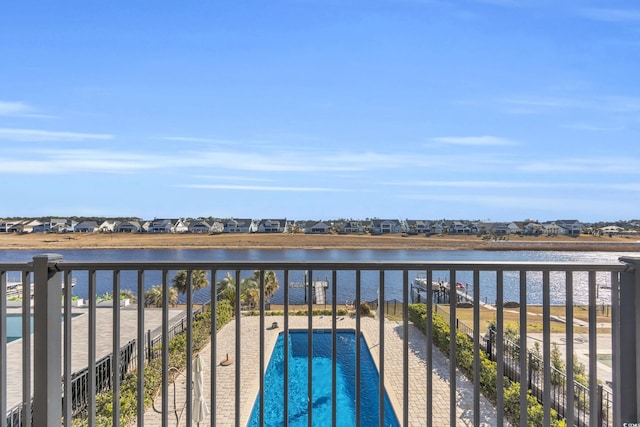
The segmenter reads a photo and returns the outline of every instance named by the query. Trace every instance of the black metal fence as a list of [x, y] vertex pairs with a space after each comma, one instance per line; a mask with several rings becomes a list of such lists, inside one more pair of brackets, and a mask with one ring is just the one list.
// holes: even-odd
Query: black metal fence
[[[543, 401], [544, 380], [542, 372], [543, 360], [531, 351], [527, 351], [527, 370], [526, 377], [521, 375], [519, 357], [520, 347], [517, 343], [505, 338], [503, 347], [504, 375], [512, 381], [521, 382], [525, 380], [532, 394], [539, 402]], [[568, 407], [566, 392], [567, 388], [567, 377], [565, 373], [551, 366], [551, 407], [557, 411], [559, 417], [566, 418], [566, 414], [572, 409]], [[576, 426], [583, 427], [589, 426], [590, 415], [589, 388], [574, 379], [574, 421]], [[606, 389], [600, 384], [598, 388], [598, 400], [595, 404], [599, 408], [598, 415], [598, 423], [596, 427], [608, 427], [613, 426], [612, 420], [613, 402], [612, 392]], [[492, 361], [496, 361], [496, 332], [490, 329], [487, 335], [481, 338], [480, 346], [487, 354]], [[456, 329], [460, 332], [473, 337], [473, 328], [456, 318]], [[438, 306], [434, 304], [434, 313], [440, 313], [442, 318], [448, 323], [450, 314]]]
[[[89, 382], [91, 378], [88, 367], [75, 372], [71, 376], [71, 405], [73, 417], [83, 417], [83, 413], [87, 408], [89, 400]], [[95, 375], [96, 392], [101, 393], [111, 390], [113, 383], [113, 353], [105, 356], [96, 362]], [[120, 350], [119, 379], [123, 380], [127, 374], [137, 369], [137, 340], [133, 339], [124, 345]], [[158, 327], [152, 331], [148, 329], [144, 347], [147, 363], [161, 356], [160, 345], [162, 338], [162, 328]], [[25, 411], [26, 407], [23, 402], [11, 408], [7, 413], [7, 427], [22, 427], [25, 423]], [[168, 337], [169, 341], [177, 335], [184, 333], [187, 329], [186, 314], [181, 318], [175, 321], [168, 330]], [[193, 318], [207, 310], [210, 306], [209, 301], [193, 311]]]

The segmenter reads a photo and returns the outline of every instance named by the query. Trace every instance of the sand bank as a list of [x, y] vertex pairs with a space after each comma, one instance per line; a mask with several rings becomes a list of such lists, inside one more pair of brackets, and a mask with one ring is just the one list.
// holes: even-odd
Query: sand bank
[[63, 249], [120, 249], [221, 248], [238, 249], [247, 248], [280, 249], [286, 248], [317, 249], [337, 248], [348, 249], [397, 249], [434, 250], [544, 250], [640, 252], [640, 238], [582, 236], [575, 238], [560, 236], [512, 237], [508, 240], [490, 241], [474, 236], [435, 236], [427, 237], [423, 235], [410, 236], [392, 235], [377, 236], [361, 235], [254, 234], [230, 234], [208, 235], [180, 234], [49, 234], [34, 233], [25, 235], [9, 234], [0, 234], [0, 249], [58, 250]]

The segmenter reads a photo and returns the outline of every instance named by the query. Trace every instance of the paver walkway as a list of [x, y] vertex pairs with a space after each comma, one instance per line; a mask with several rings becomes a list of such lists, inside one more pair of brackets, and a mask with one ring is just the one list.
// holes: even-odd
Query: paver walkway
[[[216, 391], [215, 426], [235, 426], [235, 371], [238, 366], [235, 356], [235, 320], [221, 329], [217, 335], [218, 353], [213, 361], [217, 376]], [[241, 359], [239, 363], [241, 370], [241, 402], [240, 425], [247, 425], [259, 387], [259, 317], [241, 317]], [[416, 328], [409, 325], [409, 417], [411, 426], [426, 426], [426, 344], [424, 335]], [[385, 387], [397, 415], [402, 416], [403, 383], [402, 345], [403, 327], [401, 323], [385, 321]], [[449, 425], [449, 361], [441, 352], [433, 348], [433, 426]], [[457, 373], [457, 425], [473, 425], [473, 386], [462, 374]], [[168, 415], [170, 426], [184, 426], [186, 417], [185, 402], [186, 379], [183, 373], [176, 382], [177, 422], [175, 411]], [[284, 317], [266, 317], [265, 322], [265, 366], [268, 361], [278, 335], [283, 329]], [[374, 319], [362, 318], [361, 329], [377, 365], [379, 357], [378, 345], [379, 323]], [[211, 346], [206, 346], [200, 354], [205, 364], [204, 387], [208, 405], [211, 411]], [[481, 426], [496, 426], [495, 408], [481, 395]], [[144, 425], [152, 427], [161, 426], [162, 415], [151, 407], [145, 415]], [[314, 316], [313, 328], [331, 329], [331, 316]], [[290, 316], [289, 328], [306, 329], [309, 321], [303, 316]], [[338, 329], [355, 329], [355, 320], [347, 317], [338, 322]], [[234, 362], [229, 367], [220, 365], [228, 353]], [[201, 425], [212, 425], [212, 413]], [[279, 329], [269, 329], [273, 321], [279, 324]], [[161, 406], [161, 397], [157, 397], [156, 408]], [[171, 388], [169, 401], [173, 402], [174, 396]]]
[[[22, 380], [22, 339], [7, 344], [7, 409], [10, 409], [22, 402], [22, 391], [23, 387]], [[72, 318], [72, 373], [88, 367], [88, 308], [74, 308], [72, 313], [77, 316]], [[111, 308], [96, 308], [96, 361], [113, 352], [113, 312]], [[120, 310], [121, 329], [120, 334], [120, 347], [137, 337], [137, 312], [135, 304]], [[153, 330], [162, 325], [162, 310], [146, 308], [145, 313], [145, 330]], [[184, 309], [169, 309], [170, 324], [183, 315]], [[7, 309], [7, 313], [20, 313], [21, 309]], [[33, 353], [33, 334], [31, 334], [31, 350]], [[33, 393], [33, 370], [31, 389]]]

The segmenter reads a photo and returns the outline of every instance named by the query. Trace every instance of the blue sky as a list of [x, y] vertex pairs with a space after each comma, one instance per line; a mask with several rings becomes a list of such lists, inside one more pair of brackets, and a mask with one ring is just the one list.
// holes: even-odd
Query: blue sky
[[378, 218], [517, 220], [579, 219], [585, 221], [640, 218], [640, 6], [635, 1], [469, 0], [328, 0], [200, 2], [148, 1], [54, 1], [5, 2], [0, 9], [0, 217], [48, 215], [170, 217], [286, 217], [291, 219]]

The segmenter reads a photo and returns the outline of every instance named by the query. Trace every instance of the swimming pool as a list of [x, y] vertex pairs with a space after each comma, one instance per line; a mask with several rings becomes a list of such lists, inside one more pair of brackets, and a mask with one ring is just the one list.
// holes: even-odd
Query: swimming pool
[[[17, 340], [22, 338], [22, 314], [18, 313], [8, 313], [6, 320], [7, 343]], [[30, 323], [30, 332], [33, 333], [34, 323], [34, 317], [32, 313]], [[81, 314], [79, 313], [72, 313], [72, 318]], [[63, 318], [61, 315], [61, 321]]]
[[[312, 376], [313, 392], [312, 391], [313, 425], [322, 426], [331, 425], [332, 415], [332, 362], [331, 357], [332, 337], [331, 330], [313, 330]], [[288, 416], [289, 426], [308, 426], [307, 406], [308, 348], [307, 330], [291, 330], [289, 333]], [[341, 330], [336, 332], [336, 410], [338, 426], [355, 426], [355, 330]], [[265, 406], [264, 419], [266, 427], [283, 425], [284, 413], [283, 397], [284, 389], [284, 335], [280, 332], [265, 374]], [[363, 337], [361, 336], [360, 414], [362, 426], [378, 425], [378, 390], [379, 374]], [[385, 392], [385, 426], [400, 426]], [[259, 399], [256, 399], [248, 426], [259, 426]]]

